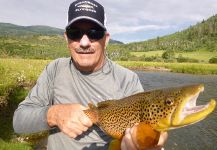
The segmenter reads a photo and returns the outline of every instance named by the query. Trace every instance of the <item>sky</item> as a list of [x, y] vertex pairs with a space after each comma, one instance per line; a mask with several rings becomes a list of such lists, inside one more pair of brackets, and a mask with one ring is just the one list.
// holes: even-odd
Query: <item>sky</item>
[[[217, 14], [217, 0], [120, 0], [120, 2], [117, 0], [98, 0], [104, 7], [106, 12], [107, 20], [107, 28], [110, 33], [112, 39], [118, 40], [127, 43], [138, 41], [143, 41], [154, 38], [162, 36], [186, 29], [191, 25], [193, 25], [214, 15]], [[26, 26], [35, 25], [45, 25], [59, 28], [64, 29], [67, 23], [67, 14], [68, 8], [72, 0], [0, 0], [0, 22], [11, 23], [18, 25]]]

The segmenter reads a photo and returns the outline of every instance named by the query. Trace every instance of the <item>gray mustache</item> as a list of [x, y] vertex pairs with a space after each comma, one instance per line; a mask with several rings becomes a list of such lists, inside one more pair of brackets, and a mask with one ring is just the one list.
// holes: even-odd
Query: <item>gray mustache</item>
[[89, 53], [94, 52], [96, 51], [92, 48], [85, 48], [87, 49], [79, 48], [74, 49], [77, 51], [75, 52], [82, 53]]

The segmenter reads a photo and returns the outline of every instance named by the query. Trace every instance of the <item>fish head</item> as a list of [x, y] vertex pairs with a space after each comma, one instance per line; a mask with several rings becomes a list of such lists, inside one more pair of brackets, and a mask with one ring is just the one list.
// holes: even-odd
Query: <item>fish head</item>
[[166, 131], [172, 129], [181, 127], [195, 123], [202, 120], [203, 119], [215, 109], [216, 102], [213, 98], [208, 104], [204, 105], [196, 106], [196, 102], [199, 95], [204, 89], [204, 85], [200, 84], [196, 84], [198, 85], [190, 85], [179, 87], [169, 88], [161, 90], [157, 90], [150, 95], [150, 98], [153, 97], [153, 99], [149, 101], [151, 102], [151, 106], [149, 112], [152, 117], [152, 121], [153, 119], [152, 125], [155, 130], [162, 131]]

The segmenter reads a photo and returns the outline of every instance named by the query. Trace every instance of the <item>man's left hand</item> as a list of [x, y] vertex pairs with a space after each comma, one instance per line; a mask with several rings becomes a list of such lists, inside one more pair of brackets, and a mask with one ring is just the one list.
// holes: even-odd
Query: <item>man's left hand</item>
[[[131, 128], [126, 129], [124, 137], [122, 138], [121, 145], [121, 150], [138, 150], [138, 149], [137, 145], [133, 142], [133, 132], [137, 125], [136, 125]], [[165, 144], [168, 137], [168, 133], [166, 132], [162, 132], [160, 135], [160, 137], [157, 145], [151, 148], [145, 149], [148, 150], [159, 150], [163, 149], [163, 145]]]

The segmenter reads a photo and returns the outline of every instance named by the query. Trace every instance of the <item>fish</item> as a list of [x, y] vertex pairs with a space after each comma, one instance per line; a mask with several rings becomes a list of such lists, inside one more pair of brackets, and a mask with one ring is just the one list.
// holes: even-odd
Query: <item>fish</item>
[[[136, 139], [136, 143], [143, 149], [150, 147], [152, 147], [157, 144], [161, 132], [162, 132], [187, 126], [198, 122], [204, 119], [214, 110], [216, 105], [216, 100], [212, 99], [206, 104], [197, 106], [196, 104], [199, 94], [204, 91], [204, 84], [196, 84], [192, 85], [185, 85], [174, 87], [159, 89], [152, 90], [139, 93], [117, 100], [107, 100], [97, 103], [97, 105], [89, 104], [89, 109], [83, 111], [89, 117], [92, 122], [98, 126], [107, 134], [116, 140], [112, 145], [118, 146], [114, 148], [110, 147], [110, 149], [120, 149], [120, 141], [123, 137], [126, 129], [128, 128], [132, 128], [135, 124], [139, 124], [137, 131], [134, 135]], [[145, 140], [150, 143], [141, 144], [141, 141], [148, 137], [144, 134], [151, 134], [147, 136], [154, 138], [151, 141]], [[118, 141], [119, 144], [114, 144]]]

